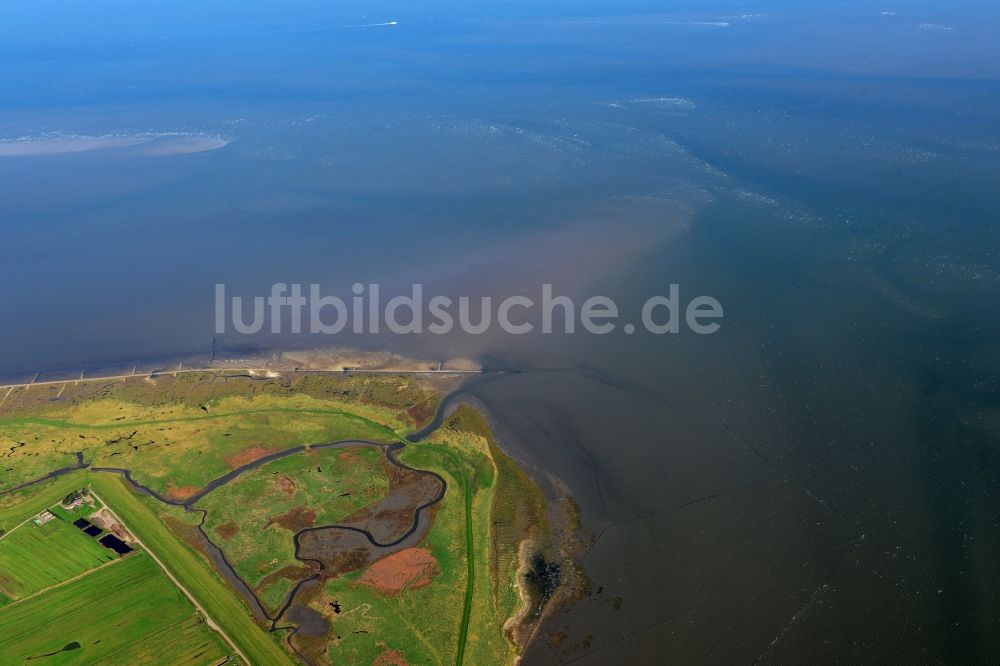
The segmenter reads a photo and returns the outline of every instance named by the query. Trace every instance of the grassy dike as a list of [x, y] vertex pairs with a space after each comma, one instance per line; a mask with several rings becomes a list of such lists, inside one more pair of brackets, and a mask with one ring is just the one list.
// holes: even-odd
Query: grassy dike
[[238, 646], [253, 665], [266, 666], [295, 663], [280, 645], [275, 636], [270, 635], [255, 623], [244, 604], [207, 566], [198, 556], [178, 540], [158, 518], [127, 487], [116, 474], [92, 473], [89, 480], [92, 487], [125, 522], [128, 528], [151, 550], [157, 555], [170, 571], [206, 610], [211, 617]]

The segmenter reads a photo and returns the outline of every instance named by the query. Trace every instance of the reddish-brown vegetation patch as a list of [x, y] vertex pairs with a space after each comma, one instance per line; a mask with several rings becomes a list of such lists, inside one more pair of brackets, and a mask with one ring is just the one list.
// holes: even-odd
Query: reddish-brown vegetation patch
[[276, 524], [292, 532], [297, 532], [308, 527], [313, 526], [316, 516], [316, 511], [302, 507], [295, 507], [287, 512], [273, 517], [268, 521], [267, 525]]
[[294, 494], [295, 484], [287, 475], [282, 474], [276, 479], [275, 484], [277, 488], [287, 496], [291, 496]]
[[182, 501], [187, 499], [199, 491], [201, 489], [196, 486], [174, 486], [173, 482], [169, 481], [165, 489], [165, 495], [170, 499]]
[[349, 450], [340, 450], [337, 455], [337, 459], [339, 463], [349, 464], [358, 462], [360, 458], [356, 452]]
[[428, 401], [424, 401], [412, 406], [407, 409], [407, 414], [414, 424], [418, 426], [423, 424], [432, 418], [436, 410], [435, 406]]
[[[402, 652], [398, 650], [387, 649], [377, 655], [371, 666], [408, 666]], [[379, 647], [385, 648], [384, 643], [379, 642]]]
[[277, 450], [259, 446], [254, 446], [226, 458], [226, 463], [232, 470], [242, 466], [253, 462], [270, 454]]
[[215, 530], [216, 534], [221, 538], [228, 541], [236, 534], [240, 531], [239, 526], [234, 521], [230, 521], [219, 526]]
[[384, 594], [395, 594], [404, 590], [417, 588], [431, 583], [434, 576], [439, 575], [440, 571], [436, 559], [426, 548], [407, 548], [377, 561], [365, 571], [359, 579], [360, 583], [370, 586]]

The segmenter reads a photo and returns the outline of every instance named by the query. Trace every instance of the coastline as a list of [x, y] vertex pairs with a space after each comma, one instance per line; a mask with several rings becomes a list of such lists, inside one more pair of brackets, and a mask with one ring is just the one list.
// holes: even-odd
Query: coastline
[[[6, 376], [0, 375], [0, 391], [39, 386], [48, 386], [134, 379], [150, 379], [159, 376], [214, 372], [244, 373], [256, 378], [273, 378], [285, 373], [306, 372], [340, 374], [397, 374], [454, 377], [468, 375], [498, 374], [504, 371], [485, 369], [469, 359], [430, 360], [410, 358], [384, 352], [364, 352], [353, 349], [337, 349], [330, 352], [304, 351], [278, 351], [267, 357], [252, 357], [229, 360], [198, 361], [189, 365], [184, 361], [135, 364], [127, 371], [121, 371], [122, 365], [102, 366], [74, 371], [78, 374], [65, 374], [67, 370], [39, 370], [29, 377], [17, 374]], [[49, 374], [61, 375], [50, 378]]]

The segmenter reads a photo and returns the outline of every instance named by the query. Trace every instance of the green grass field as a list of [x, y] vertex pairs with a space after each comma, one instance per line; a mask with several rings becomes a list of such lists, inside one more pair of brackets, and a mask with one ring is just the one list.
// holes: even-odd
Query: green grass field
[[[544, 523], [541, 493], [522, 476], [512, 475], [511, 460], [497, 450], [480, 415], [463, 406], [425, 443], [408, 446], [399, 458], [412, 467], [433, 470], [445, 478], [449, 489], [436, 512], [434, 525], [418, 547], [428, 549], [437, 563], [438, 573], [429, 585], [387, 594], [360, 583], [364, 572], [356, 572], [328, 582], [323, 595], [312, 607], [326, 614], [339, 638], [330, 645], [331, 663], [358, 663], [381, 653], [398, 653], [407, 663], [460, 664], [509, 664], [517, 656], [515, 647], [504, 634], [504, 623], [521, 607], [516, 585], [517, 550], [521, 541]], [[335, 598], [342, 606], [341, 614], [330, 614], [329, 602]], [[499, 558], [503, 558], [503, 569], [492, 564]]]
[[70, 387], [55, 401], [56, 386], [16, 391], [0, 411], [0, 451], [8, 452], [0, 469], [0, 492], [77, 461], [71, 452], [81, 451], [90, 465], [129, 468], [137, 480], [162, 493], [182, 498], [227, 472], [258, 455], [302, 445], [354, 438], [393, 441], [414, 426], [412, 403], [421, 405], [420, 415], [437, 404], [436, 395], [407, 378], [393, 377], [377, 380], [347, 376], [302, 376], [293, 381], [257, 382], [236, 377], [222, 384], [212, 374], [182, 376]]
[[[393, 441], [405, 427], [388, 419], [383, 423], [332, 406], [314, 407], [311, 400], [289, 400], [283, 405], [270, 404], [273, 399], [261, 398], [259, 403], [224, 404], [225, 412], [208, 416], [200, 412], [159, 418], [153, 416], [96, 424], [84, 420], [34, 419], [0, 420], [0, 441], [37, 438], [36, 448], [43, 454], [17, 463], [8, 477], [11, 484], [39, 476], [49, 469], [70, 464], [65, 455], [46, 451], [77, 442], [87, 444], [86, 459], [94, 466], [122, 467], [130, 469], [137, 480], [163, 494], [183, 499], [214, 479], [260, 455], [301, 445], [355, 438]], [[110, 417], [120, 406], [111, 403], [102, 405]], [[83, 419], [85, 415], [77, 414], [71, 418]]]
[[371, 447], [352, 447], [348, 449], [314, 449], [274, 461], [247, 473], [204, 497], [196, 506], [209, 512], [206, 525], [215, 543], [222, 547], [242, 578], [254, 586], [259, 598], [272, 609], [276, 609], [298, 578], [283, 576], [291, 568], [299, 571], [304, 568], [294, 557], [293, 533], [302, 527], [335, 523], [361, 508], [385, 496], [389, 488], [381, 452]]
[[199, 602], [222, 629], [238, 646], [252, 664], [275, 666], [294, 663], [279, 643], [281, 636], [266, 633], [263, 628], [255, 623], [247, 608], [231, 588], [212, 571], [204, 559], [180, 541], [158, 518], [157, 514], [128, 489], [118, 476], [105, 473], [93, 473], [90, 486], [108, 504], [145, 546], [154, 552], [177, 579]]
[[70, 493], [86, 485], [88, 481], [88, 473], [82, 470], [48, 480], [43, 483], [5, 495], [0, 495], [0, 530], [9, 530], [17, 525], [60, 501]]
[[106, 548], [68, 522], [73, 516], [64, 513], [40, 526], [31, 521], [27, 522], [0, 539], [0, 592], [9, 600], [21, 599], [118, 558], [114, 552]]
[[[361, 571], [327, 582], [322, 603], [312, 606], [319, 611], [332, 598], [342, 605], [343, 613], [327, 615], [338, 638], [330, 647], [331, 663], [358, 663], [380, 653], [396, 651], [410, 664], [425, 663], [448, 665], [457, 663], [467, 593], [469, 564], [476, 561], [478, 541], [472, 541], [473, 559], [469, 559], [466, 529], [466, 492], [470, 468], [436, 447], [420, 445], [407, 450], [400, 458], [408, 465], [436, 471], [448, 482], [448, 490], [437, 511], [432, 529], [418, 547], [429, 550], [437, 563], [438, 573], [429, 585], [393, 594], [385, 594], [359, 582]], [[489, 661], [467, 663], [507, 663], [506, 654], [493, 654]], [[503, 641], [502, 630], [498, 637]]]
[[209, 629], [188, 601], [146, 554], [139, 552], [66, 584], [0, 610], [0, 652], [4, 663], [18, 664], [37, 659], [45, 664], [92, 664], [100, 661], [111, 664], [215, 664], [224, 660], [229, 651], [219, 636]]

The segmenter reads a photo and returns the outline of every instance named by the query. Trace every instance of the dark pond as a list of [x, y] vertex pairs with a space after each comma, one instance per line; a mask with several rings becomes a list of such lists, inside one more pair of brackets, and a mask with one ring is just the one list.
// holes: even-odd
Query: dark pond
[[114, 551], [120, 555], [124, 555], [130, 552], [132, 552], [133, 548], [112, 534], [108, 534], [100, 539], [99, 542], [101, 545]]

